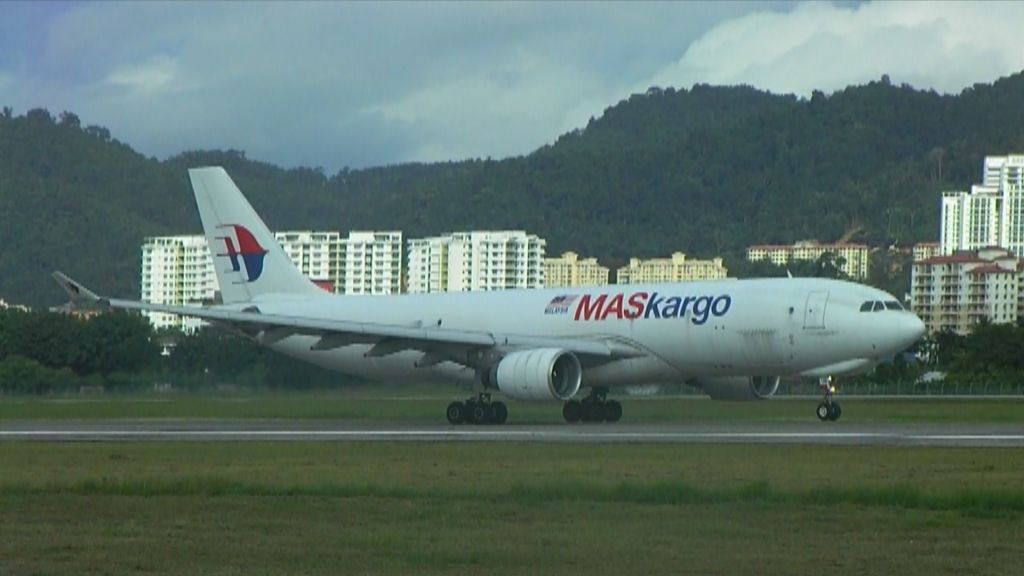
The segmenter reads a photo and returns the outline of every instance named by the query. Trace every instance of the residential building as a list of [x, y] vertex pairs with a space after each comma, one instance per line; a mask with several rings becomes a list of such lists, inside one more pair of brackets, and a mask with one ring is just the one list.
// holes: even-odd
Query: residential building
[[544, 273], [543, 262], [546, 240], [520, 230], [504, 231], [467, 231], [409, 241], [407, 259], [409, 273], [407, 291], [411, 293], [477, 291], [540, 288], [544, 286]]
[[397, 294], [402, 291], [402, 233], [398, 231], [360, 231], [350, 232], [347, 238], [341, 241], [342, 265], [337, 292], [348, 295], [376, 295]]
[[[141, 250], [141, 300], [146, 302], [178, 306], [199, 306], [214, 300], [218, 285], [209, 249], [204, 236], [188, 236], [145, 237]], [[156, 329], [173, 328], [192, 333], [203, 324], [201, 320], [155, 312], [143, 312]]]
[[913, 263], [911, 284], [911, 308], [924, 322], [928, 333], [949, 330], [965, 335], [978, 323], [985, 320], [995, 323], [1014, 323], [1021, 316], [1024, 303], [1021, 285], [1024, 262], [1008, 249], [990, 247], [974, 252], [961, 251], [950, 255], [938, 255]]
[[982, 183], [973, 185], [970, 191], [951, 191], [943, 192], [941, 203], [940, 235], [942, 255], [950, 255], [958, 251], [971, 251], [993, 246], [1007, 248], [1019, 257], [1024, 257], [1024, 155], [986, 156], [983, 166]]
[[853, 243], [841, 243], [823, 244], [813, 240], [804, 240], [791, 245], [755, 245], [747, 248], [747, 261], [767, 260], [779, 266], [787, 266], [790, 262], [804, 260], [817, 261], [824, 253], [831, 253], [844, 260], [839, 269], [852, 279], [859, 280], [867, 279], [869, 256], [869, 250], [866, 245]]
[[637, 258], [631, 258], [628, 265], [617, 270], [616, 284], [631, 284], [654, 283], [722, 279], [727, 277], [727, 270], [723, 263], [722, 258], [714, 258], [710, 260], [689, 259], [683, 252], [674, 252], [670, 258], [660, 258], [642, 260]]
[[544, 281], [545, 287], [566, 287], [607, 285], [609, 281], [609, 268], [600, 265], [595, 258], [579, 259], [578, 254], [572, 251], [563, 253], [559, 258], [544, 258]]
[[407, 243], [407, 277], [406, 292], [413, 293], [446, 292], [448, 287], [448, 271], [447, 260], [450, 237], [434, 237], [432, 238], [410, 239]]
[[274, 233], [275, 238], [290, 259], [302, 273], [324, 290], [332, 292], [340, 292], [343, 284], [342, 245], [340, 233], [332, 231], [288, 231]]
[[916, 243], [912, 249], [912, 258], [913, 262], [922, 261], [941, 254], [941, 244], [937, 242]]

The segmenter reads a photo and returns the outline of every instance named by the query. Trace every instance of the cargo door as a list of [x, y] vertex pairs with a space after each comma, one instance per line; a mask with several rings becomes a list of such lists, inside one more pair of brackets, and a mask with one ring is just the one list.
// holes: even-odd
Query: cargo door
[[827, 290], [813, 291], [809, 293], [806, 302], [804, 318], [804, 330], [825, 329], [825, 315], [829, 294]]

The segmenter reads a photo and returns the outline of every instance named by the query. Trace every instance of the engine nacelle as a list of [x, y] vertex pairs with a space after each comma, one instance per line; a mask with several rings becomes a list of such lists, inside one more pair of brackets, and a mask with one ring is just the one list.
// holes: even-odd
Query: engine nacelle
[[580, 387], [582, 376], [582, 368], [577, 356], [566, 350], [545, 348], [517, 351], [504, 356], [489, 374], [491, 382], [503, 394], [514, 399], [534, 401], [568, 400], [576, 394]]
[[708, 396], [716, 400], [736, 400], [743, 401], [767, 399], [774, 395], [779, 387], [780, 376], [756, 376], [754, 377], [733, 377], [703, 378], [698, 380], [698, 384]]

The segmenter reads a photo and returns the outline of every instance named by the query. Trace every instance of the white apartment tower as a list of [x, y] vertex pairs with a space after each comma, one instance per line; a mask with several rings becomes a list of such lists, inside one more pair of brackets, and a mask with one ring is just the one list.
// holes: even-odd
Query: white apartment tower
[[290, 259], [304, 275], [324, 290], [339, 293], [342, 282], [342, 270], [341, 241], [339, 232], [302, 231], [275, 232], [275, 238]]
[[544, 276], [545, 288], [562, 287], [599, 286], [608, 284], [610, 271], [608, 267], [602, 266], [597, 262], [596, 258], [579, 259], [578, 255], [573, 252], [566, 252], [557, 258], [544, 258]]
[[[141, 273], [141, 300], [146, 302], [179, 306], [199, 306], [213, 300], [219, 288], [205, 236], [165, 236], [145, 238], [142, 246]], [[173, 328], [192, 333], [203, 324], [201, 320], [153, 312], [142, 312], [156, 329]]]
[[544, 261], [546, 240], [522, 231], [469, 231], [428, 238], [410, 240], [408, 248], [408, 293], [476, 291], [540, 288], [544, 286]]
[[419, 293], [442, 292], [448, 291], [448, 267], [447, 263], [449, 247], [451, 242], [450, 236], [432, 238], [412, 239], [408, 240], [407, 265], [407, 284], [406, 288], [409, 293]]
[[348, 295], [376, 295], [397, 294], [401, 292], [401, 281], [402, 233], [398, 231], [377, 232], [373, 231], [349, 232], [349, 237], [341, 241], [342, 263], [341, 281], [339, 285], [339, 292]]
[[941, 200], [940, 249], [942, 254], [950, 255], [958, 251], [968, 250], [972, 251], [992, 246], [1006, 248], [1019, 257], [1024, 256], [1024, 155], [988, 156], [984, 159], [982, 183], [973, 185], [970, 192], [958, 191], [944, 192]]

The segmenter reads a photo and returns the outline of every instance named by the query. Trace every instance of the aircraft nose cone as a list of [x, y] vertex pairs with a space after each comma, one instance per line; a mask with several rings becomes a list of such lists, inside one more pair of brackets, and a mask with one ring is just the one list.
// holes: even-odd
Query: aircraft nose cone
[[906, 335], [908, 345], [915, 343], [925, 334], [925, 325], [917, 315], [909, 314], [905, 322], [905, 326], [903, 330]]

